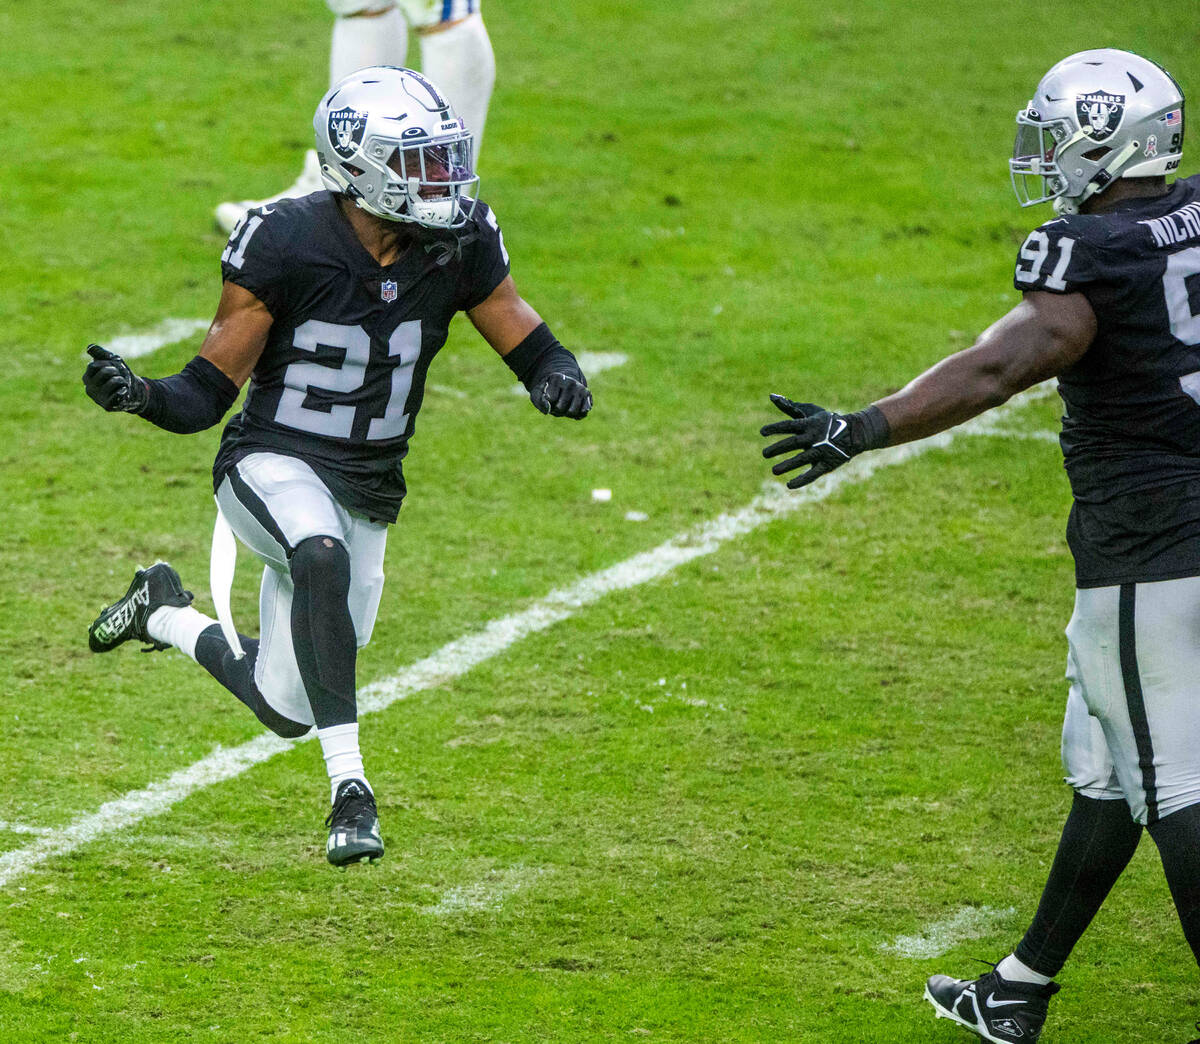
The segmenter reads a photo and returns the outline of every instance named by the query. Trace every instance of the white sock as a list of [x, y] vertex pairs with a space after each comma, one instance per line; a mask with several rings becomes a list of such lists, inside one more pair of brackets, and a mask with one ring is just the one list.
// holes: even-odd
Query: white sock
[[189, 605], [184, 607], [163, 606], [154, 611], [147, 620], [146, 628], [149, 635], [157, 641], [165, 642], [179, 649], [194, 660], [196, 644], [201, 633], [208, 627], [217, 622], [201, 613]]
[[1015, 954], [1010, 954], [997, 965], [997, 971], [1001, 977], [1007, 981], [1040, 985], [1047, 985], [1052, 981], [1052, 977], [1043, 975], [1035, 971], [1016, 958]]
[[350, 779], [359, 779], [371, 790], [366, 780], [359, 744], [358, 731], [358, 722], [353, 722], [317, 730], [331, 784], [331, 803], [336, 794], [339, 784]]
[[330, 81], [331, 85], [359, 69], [377, 65], [404, 66], [407, 52], [407, 26], [397, 7], [392, 7], [378, 15], [365, 14], [336, 17], [332, 33], [330, 59]]
[[444, 30], [420, 35], [422, 72], [447, 98], [454, 109], [474, 136], [476, 158], [479, 153], [495, 78], [495, 58], [488, 33], [480, 15], [475, 14]]

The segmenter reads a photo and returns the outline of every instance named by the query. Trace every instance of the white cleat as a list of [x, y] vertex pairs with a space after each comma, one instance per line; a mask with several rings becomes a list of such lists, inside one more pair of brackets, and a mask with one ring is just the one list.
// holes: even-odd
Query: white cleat
[[303, 170], [295, 182], [285, 190], [273, 196], [254, 201], [250, 200], [223, 202], [216, 207], [214, 214], [217, 225], [227, 234], [231, 234], [234, 228], [249, 210], [286, 198], [296, 198], [308, 195], [323, 188], [324, 184], [320, 172], [320, 164], [315, 150], [309, 149], [306, 154]]

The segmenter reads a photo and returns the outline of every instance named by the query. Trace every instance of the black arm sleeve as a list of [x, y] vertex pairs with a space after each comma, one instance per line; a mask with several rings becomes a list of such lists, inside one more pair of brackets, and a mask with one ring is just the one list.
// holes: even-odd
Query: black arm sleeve
[[207, 359], [197, 356], [179, 373], [163, 379], [142, 379], [148, 391], [148, 402], [138, 413], [143, 418], [168, 431], [183, 434], [195, 433], [211, 427], [221, 420], [237, 397], [239, 389], [220, 369]]
[[586, 379], [573, 354], [559, 343], [544, 321], [503, 358], [506, 363], [526, 388], [531, 391], [552, 373], [562, 373], [586, 385]]

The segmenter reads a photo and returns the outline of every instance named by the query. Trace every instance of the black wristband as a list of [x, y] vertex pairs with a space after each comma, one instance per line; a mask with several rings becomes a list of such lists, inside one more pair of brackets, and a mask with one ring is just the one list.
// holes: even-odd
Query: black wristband
[[855, 436], [856, 451], [874, 450], [886, 446], [890, 437], [890, 427], [886, 418], [882, 412], [876, 405], [872, 405], [849, 416]]
[[551, 373], [563, 373], [587, 385], [586, 381], [574, 355], [560, 344], [544, 321], [504, 357], [505, 362], [527, 389], [531, 390]]
[[147, 403], [137, 412], [143, 418], [168, 431], [184, 434], [199, 432], [216, 424], [225, 414], [236, 399], [239, 390], [236, 384], [208, 359], [196, 355], [178, 374], [163, 379], [143, 379], [148, 394]]

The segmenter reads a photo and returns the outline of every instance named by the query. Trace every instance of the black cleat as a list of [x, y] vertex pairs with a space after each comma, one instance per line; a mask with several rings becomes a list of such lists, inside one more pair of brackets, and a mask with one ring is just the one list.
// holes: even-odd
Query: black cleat
[[1006, 981], [994, 970], [975, 980], [957, 980], [944, 975], [934, 975], [927, 981], [924, 996], [933, 1006], [938, 1018], [947, 1018], [967, 1028], [983, 1039], [998, 1044], [1034, 1044], [1040, 1036], [1047, 1013], [1049, 1000], [1060, 988], [1055, 982], [1044, 986]]
[[384, 855], [384, 848], [380, 834], [376, 803], [373, 794], [362, 781], [351, 779], [339, 784], [331, 813], [324, 822], [330, 828], [326, 851], [328, 861], [336, 867], [343, 868], [354, 862], [376, 862]]
[[193, 601], [192, 593], [183, 589], [179, 575], [168, 563], [159, 562], [146, 569], [137, 571], [129, 588], [123, 597], [103, 610], [89, 628], [89, 646], [92, 652], [102, 653], [110, 651], [128, 640], [135, 639], [147, 644], [146, 652], [166, 650], [170, 645], [151, 638], [145, 628], [152, 612], [163, 606], [184, 607]]

